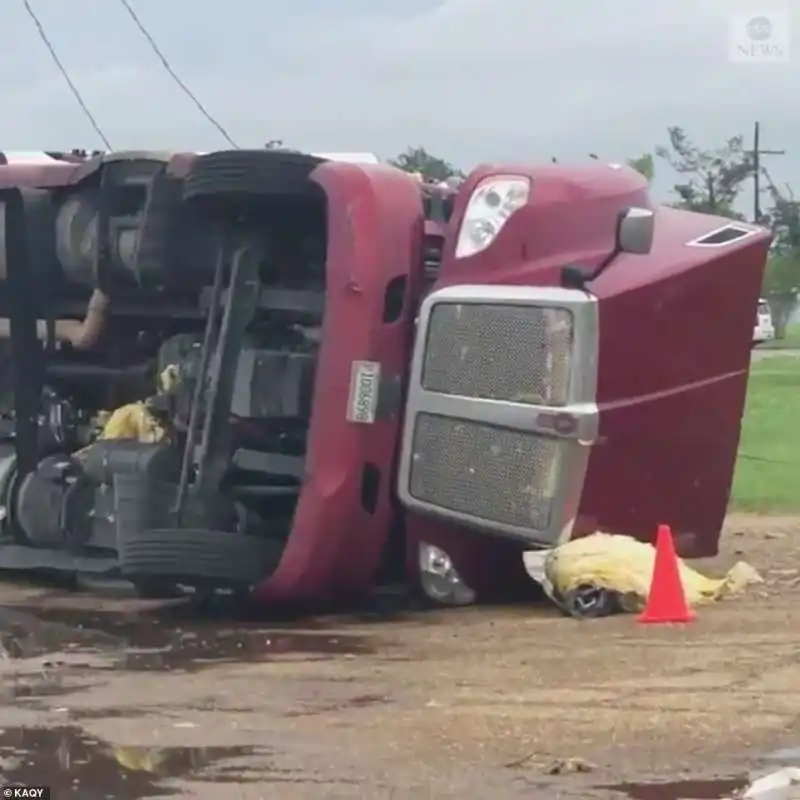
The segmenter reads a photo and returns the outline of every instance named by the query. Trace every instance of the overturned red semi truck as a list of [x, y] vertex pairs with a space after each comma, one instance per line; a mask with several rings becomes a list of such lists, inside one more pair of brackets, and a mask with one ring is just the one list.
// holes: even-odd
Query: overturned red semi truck
[[[467, 603], [527, 582], [521, 553], [600, 529], [649, 539], [658, 522], [670, 521], [684, 556], [715, 554], [732, 480], [748, 373], [752, 329], [770, 237], [758, 226], [652, 205], [644, 178], [623, 165], [478, 166], [455, 191], [432, 190], [395, 168], [276, 150], [201, 153], [128, 152], [0, 157], [0, 197], [4, 210], [0, 295], [0, 338], [5, 358], [0, 396], [0, 568], [125, 576], [148, 597], [183, 591], [242, 591], [258, 602], [308, 601], [367, 593], [383, 582], [416, 584], [442, 603]], [[122, 407], [150, 419], [135, 435], [112, 435], [101, 413]]]

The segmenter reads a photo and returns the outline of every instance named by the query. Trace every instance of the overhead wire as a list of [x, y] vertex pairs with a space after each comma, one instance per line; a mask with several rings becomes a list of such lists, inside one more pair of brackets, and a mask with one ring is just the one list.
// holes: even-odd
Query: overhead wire
[[85, 116], [102, 142], [108, 150], [112, 149], [109, 141], [98, 122], [90, 110], [81, 93], [72, 79], [66, 67], [60, 58], [45, 30], [43, 25], [31, 4], [29, 0], [23, 0], [24, 8], [37, 30], [39, 36], [49, 52], [52, 59], [68, 86], [74, 98], [82, 110]]
[[122, 5], [165, 69], [175, 83], [194, 104], [207, 121], [214, 126], [232, 147], [238, 149], [238, 146], [220, 122], [211, 114], [200, 100], [174, 70], [152, 35], [139, 17], [129, 0], [118, 0]]

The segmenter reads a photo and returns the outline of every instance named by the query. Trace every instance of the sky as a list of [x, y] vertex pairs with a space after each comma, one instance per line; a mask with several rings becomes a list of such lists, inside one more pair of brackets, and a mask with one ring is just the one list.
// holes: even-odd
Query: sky
[[[259, 146], [273, 138], [298, 149], [317, 151], [370, 151], [389, 158], [409, 145], [421, 145], [467, 170], [480, 162], [584, 161], [590, 151], [612, 162], [647, 151], [667, 141], [666, 127], [680, 124], [700, 146], [714, 146], [738, 132], [750, 136], [755, 119], [762, 122], [762, 146], [788, 151], [768, 161], [775, 180], [800, 186], [800, 9], [795, 13], [793, 42], [787, 0], [764, 4], [726, 0], [435, 0], [230, 0], [220, 3], [179, 0], [131, 0], [132, 4], [175, 70], [241, 146]], [[171, 79], [117, 0], [30, 0], [54, 46], [114, 148], [217, 149], [227, 144]], [[4, 150], [96, 148], [103, 147], [63, 81], [20, 0], [5, 0], [0, 68]], [[745, 39], [744, 20], [764, 15], [774, 22], [770, 42], [783, 47], [788, 61], [731, 60], [731, 46]], [[656, 193], [666, 198], [675, 176], [663, 165], [657, 165]]]

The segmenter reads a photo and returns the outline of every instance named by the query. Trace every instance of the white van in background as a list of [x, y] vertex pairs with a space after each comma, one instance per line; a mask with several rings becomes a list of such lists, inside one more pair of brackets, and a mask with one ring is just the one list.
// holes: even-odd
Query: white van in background
[[764, 299], [760, 297], [758, 305], [753, 335], [753, 344], [756, 345], [774, 339], [775, 335], [775, 331], [769, 303]]

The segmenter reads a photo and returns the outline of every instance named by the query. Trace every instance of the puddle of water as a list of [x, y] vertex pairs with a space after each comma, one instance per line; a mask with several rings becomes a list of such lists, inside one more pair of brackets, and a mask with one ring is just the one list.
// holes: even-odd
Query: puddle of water
[[123, 669], [135, 671], [160, 670], [189, 670], [201, 668], [205, 665], [224, 662], [256, 662], [278, 656], [297, 655], [307, 658], [327, 658], [337, 655], [354, 655], [368, 653], [370, 649], [361, 637], [327, 634], [316, 632], [261, 630], [224, 630], [204, 632], [180, 631], [162, 647], [152, 649], [130, 650], [124, 657]]
[[66, 682], [59, 680], [51, 680], [47, 678], [22, 681], [10, 682], [5, 678], [6, 685], [0, 687], [0, 702], [7, 701], [29, 701], [56, 697], [89, 688], [91, 683]]
[[800, 766], [800, 747], [789, 747], [780, 749], [763, 756], [761, 760], [770, 764], [778, 763], [783, 767], [796, 767]]
[[[87, 609], [49, 608], [17, 608], [13, 610], [0, 609], [0, 629], [4, 629], [4, 648], [9, 658], [23, 658], [74, 651], [102, 653], [113, 657], [112, 666], [126, 670], [186, 671], [221, 662], [255, 662], [279, 656], [297, 655], [303, 658], [328, 658], [340, 655], [357, 655], [372, 652], [366, 637], [315, 629], [295, 630], [288, 625], [267, 627], [254, 623], [187, 617], [179, 611], [168, 609], [158, 613], [93, 612]], [[82, 666], [71, 659], [67, 662], [55, 659], [44, 666]], [[86, 662], [83, 666], [104, 666]]]
[[[124, 707], [104, 706], [97, 708], [80, 708], [76, 709], [64, 707], [57, 709], [63, 715], [62, 719], [70, 722], [77, 721], [84, 722], [94, 720], [124, 719], [129, 720], [145, 717], [152, 714], [152, 707]], [[159, 710], [165, 712], [171, 712], [177, 715], [185, 712], [186, 708], [182, 706], [175, 707], [160, 705]]]
[[164, 783], [169, 778], [188, 777], [206, 782], [243, 784], [252, 780], [231, 766], [227, 768], [219, 762], [248, 755], [269, 755], [266, 751], [248, 747], [160, 748], [112, 746], [87, 736], [79, 727], [65, 726], [56, 728], [13, 728], [0, 731], [0, 754], [4, 783], [47, 784], [55, 797], [72, 796], [100, 799], [135, 800], [139, 798], [182, 794], [181, 789], [174, 789]]
[[343, 701], [332, 703], [311, 705], [306, 707], [286, 712], [283, 716], [287, 718], [306, 717], [322, 714], [332, 713], [354, 709], [367, 708], [378, 705], [384, 704], [389, 702], [389, 698], [383, 695], [366, 694], [355, 696]]
[[58, 651], [71, 650], [78, 648], [88, 648], [109, 647], [119, 642], [116, 638], [100, 630], [88, 630], [79, 625], [71, 629], [61, 624], [56, 624], [16, 609], [0, 608], [0, 652], [5, 658], [18, 659], [31, 658]]
[[720, 800], [731, 797], [734, 792], [748, 785], [747, 777], [734, 777], [732, 778], [688, 780], [665, 782], [627, 783], [597, 787], [603, 789], [623, 793], [633, 800]]

